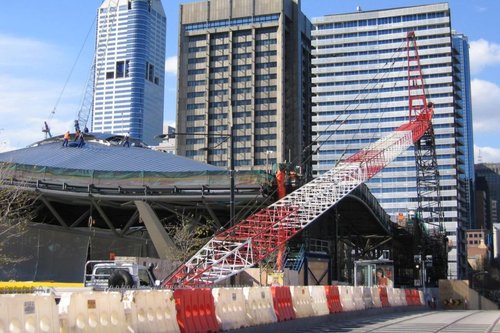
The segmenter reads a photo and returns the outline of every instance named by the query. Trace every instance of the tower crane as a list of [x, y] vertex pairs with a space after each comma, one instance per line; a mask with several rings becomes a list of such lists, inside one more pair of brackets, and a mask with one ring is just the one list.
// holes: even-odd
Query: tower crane
[[309, 225], [360, 185], [370, 179], [424, 136], [432, 126], [433, 107], [426, 98], [422, 73], [414, 33], [410, 31], [407, 35], [408, 63], [409, 122], [402, 125], [389, 134], [347, 158], [340, 160], [335, 167], [319, 176], [276, 202], [252, 215], [230, 228], [216, 235], [194, 255], [163, 281], [162, 286], [186, 285], [210, 285], [221, 281], [257, 264], [278, 249], [299, 232]]

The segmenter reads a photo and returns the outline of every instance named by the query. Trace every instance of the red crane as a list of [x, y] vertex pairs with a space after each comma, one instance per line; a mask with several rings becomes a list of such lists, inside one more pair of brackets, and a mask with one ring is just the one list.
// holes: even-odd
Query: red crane
[[254, 214], [225, 231], [216, 235], [190, 259], [182, 265], [161, 284], [167, 287], [179, 285], [203, 285], [216, 283], [255, 265], [285, 244], [290, 239], [337, 203], [362, 183], [367, 181], [380, 171], [421, 138], [430, 127], [433, 113], [432, 106], [426, 99], [423, 79], [414, 32], [408, 32], [407, 37], [409, 115], [409, 122], [402, 125], [391, 133], [351, 156], [339, 162], [335, 167], [264, 209]]

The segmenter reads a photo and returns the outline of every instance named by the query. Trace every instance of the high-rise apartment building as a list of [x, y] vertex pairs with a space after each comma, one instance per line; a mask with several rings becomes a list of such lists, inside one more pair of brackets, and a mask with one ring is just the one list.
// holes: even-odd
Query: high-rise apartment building
[[[310, 128], [311, 107], [310, 96], [310, 22], [301, 12], [298, 0], [211, 0], [181, 5], [180, 19], [178, 61], [177, 132], [188, 134], [177, 137], [177, 154], [219, 166], [230, 166], [230, 159], [233, 154], [235, 168], [242, 170], [268, 170], [273, 163], [290, 161], [297, 165], [301, 164], [303, 149], [311, 141]], [[231, 134], [233, 151], [227, 135]]]
[[[444, 213], [444, 223], [449, 241], [448, 274], [449, 278], [461, 278], [465, 276], [466, 264], [465, 227], [468, 218], [463, 213], [463, 198], [467, 198], [467, 189], [464, 184], [466, 161], [471, 155], [464, 150], [469, 138], [464, 140], [465, 112], [462, 108], [458, 113], [455, 56], [452, 44], [450, 10], [447, 3], [382, 10], [364, 11], [313, 18], [312, 44], [313, 139], [319, 148], [313, 162], [313, 173], [319, 174], [333, 167], [338, 160], [351, 154], [386, 135], [408, 120], [409, 113], [408, 96], [406, 39], [408, 31], [415, 31], [426, 88], [427, 99], [435, 104], [433, 121], [440, 178], [441, 203]], [[416, 168], [414, 150], [408, 150], [369, 182], [368, 186], [386, 211], [396, 219], [397, 214], [417, 209]], [[465, 95], [461, 98], [471, 98]]]
[[164, 95], [165, 52], [166, 42], [166, 19], [161, 0], [104, 0], [98, 11], [95, 65], [95, 81], [92, 122], [91, 128], [93, 132], [108, 132], [118, 134], [129, 134], [133, 137], [138, 138], [149, 144], [157, 144], [154, 136], [162, 133], [163, 121]]

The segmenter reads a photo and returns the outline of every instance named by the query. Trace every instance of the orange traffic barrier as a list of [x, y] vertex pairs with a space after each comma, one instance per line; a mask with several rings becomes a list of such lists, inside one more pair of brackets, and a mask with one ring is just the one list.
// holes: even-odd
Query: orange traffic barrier
[[415, 289], [411, 289], [411, 291], [413, 298], [413, 304], [417, 306], [423, 305], [422, 304], [422, 302], [420, 296], [419, 290]]
[[410, 289], [405, 289], [404, 292], [405, 292], [405, 296], [407, 303], [408, 307], [409, 306], [415, 305], [414, 300], [414, 298], [412, 294], [412, 290]]
[[292, 298], [290, 290], [288, 286], [272, 286], [271, 288], [274, 308], [278, 321], [283, 321], [297, 318], [293, 308]]
[[388, 295], [386, 287], [379, 287], [380, 300], [381, 300], [382, 307], [390, 307], [390, 304], [388, 299]]
[[327, 299], [327, 302], [330, 313], [338, 313], [343, 311], [341, 301], [340, 303], [340, 298], [338, 286], [334, 285], [326, 285], [325, 287], [325, 291]]
[[211, 290], [207, 288], [202, 288], [198, 289], [178, 289], [174, 291], [174, 296], [177, 314], [177, 322], [182, 333], [214, 333], [219, 331], [219, 325], [216, 318], [214, 301]]

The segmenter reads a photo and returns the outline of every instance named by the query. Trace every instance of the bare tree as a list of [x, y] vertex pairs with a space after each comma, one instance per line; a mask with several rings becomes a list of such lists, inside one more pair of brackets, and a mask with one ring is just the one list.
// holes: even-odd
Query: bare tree
[[27, 223], [33, 218], [33, 212], [34, 194], [23, 187], [22, 184], [16, 183], [9, 179], [7, 170], [8, 166], [0, 164], [0, 265], [8, 263], [17, 262], [24, 259], [18, 257], [14, 259], [5, 252], [5, 245], [13, 239], [20, 236], [26, 231]]
[[184, 262], [197, 252], [202, 246], [206, 244], [213, 235], [215, 229], [213, 221], [209, 220], [204, 223], [200, 223], [199, 221], [195, 221], [191, 215], [178, 215], [177, 222], [167, 224], [166, 229], [167, 232], [176, 246], [176, 249], [167, 254], [169, 258], [172, 262]]

